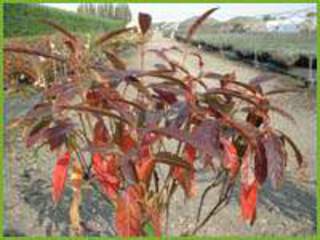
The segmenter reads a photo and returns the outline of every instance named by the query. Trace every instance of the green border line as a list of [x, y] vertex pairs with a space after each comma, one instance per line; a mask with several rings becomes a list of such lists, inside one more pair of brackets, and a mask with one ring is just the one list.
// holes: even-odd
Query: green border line
[[[218, 4], [227, 3], [253, 3], [257, 4], [264, 3], [271, 3], [278, 4], [285, 3], [289, 4], [296, 3], [317, 3], [317, 12], [320, 13], [320, 5], [318, 0], [242, 0], [216, 0], [212, 1], [208, 0], [191, 0], [175, 1], [161, 0], [143, 1], [139, 0], [135, 1], [121, 0], [110, 0], [106, 1], [100, 0], [74, 1], [65, 1], [53, 0], [41, 1], [29, 0], [19, 1], [5, 0], [1, 1], [0, 18], [1, 33], [0, 34], [0, 43], [1, 47], [0, 54], [0, 59], [3, 60], [3, 3], [10, 3], [14, 4], [21, 3], [78, 3], [83, 2], [104, 3], [108, 2], [121, 3], [199, 3], [220, 3]], [[316, 236], [301, 236], [297, 237], [289, 236], [252, 236], [224, 237], [220, 236], [200, 237], [201, 236], [193, 237], [163, 237], [166, 239], [228, 239], [230, 240], [235, 239], [241, 240], [284, 239], [320, 239], [320, 229], [318, 225], [320, 222], [320, 208], [319, 204], [320, 196], [320, 189], [318, 183], [320, 176], [320, 164], [316, 164], [317, 176], [316, 194], [317, 200], [317, 227]], [[0, 153], [0, 167], [2, 170], [2, 175], [0, 179], [0, 234], [0, 240], [3, 235], [3, 213], [4, 208], [3, 199], [3, 169], [4, 147], [4, 130], [3, 132], [4, 122], [3, 110], [4, 104], [4, 95], [1, 91], [0, 100], [1, 105], [0, 110], [1, 117], [0, 122], [0, 132], [1, 136], [0, 146], [2, 150]], [[81, 239], [85, 240], [89, 239], [91, 240], [110, 239], [122, 239], [118, 237], [111, 238], [107, 237], [31, 237], [25, 236], [27, 237], [7, 237], [3, 239], [46, 239], [50, 240], [59, 239]], [[316, 104], [317, 112], [320, 108], [319, 96], [320, 94], [320, 87], [317, 83], [316, 97]], [[320, 21], [318, 16], [317, 21], [317, 46], [320, 46], [320, 36], [319, 31]], [[320, 123], [317, 115], [317, 120], [316, 129], [317, 133], [316, 138], [320, 139]], [[316, 146], [316, 161], [318, 161], [320, 150], [320, 141], [317, 141]], [[320, 70], [320, 62], [319, 60], [320, 52], [318, 48], [317, 55], [317, 69]], [[0, 76], [0, 87], [3, 91], [3, 74]], [[1, 61], [0, 67], [1, 73], [3, 73], [3, 61]], [[319, 81], [320, 76], [317, 70], [317, 82]], [[158, 239], [154, 238], [146, 237], [145, 239]], [[141, 238], [131, 238], [134, 239], [143, 239]]]

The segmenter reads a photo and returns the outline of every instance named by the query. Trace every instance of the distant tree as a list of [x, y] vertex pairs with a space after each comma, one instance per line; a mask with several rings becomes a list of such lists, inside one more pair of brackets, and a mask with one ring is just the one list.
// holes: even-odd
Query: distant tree
[[121, 10], [121, 4], [117, 4], [114, 8], [114, 18], [119, 19], [120, 19], [120, 18], [121, 12], [120, 14]]
[[103, 6], [102, 4], [97, 4], [97, 16], [104, 17]]
[[269, 14], [263, 16], [263, 21], [268, 21], [275, 20], [275, 17]]
[[115, 17], [116, 19], [120, 19], [126, 21], [126, 22], [130, 22], [132, 18], [132, 15], [128, 4], [117, 4], [115, 8]]
[[128, 4], [123, 4], [123, 9], [124, 19], [127, 23], [131, 21], [132, 19], [132, 15]]
[[106, 16], [110, 18], [114, 18], [114, 6], [111, 2], [111, 4], [107, 4], [106, 12]]
[[77, 12], [80, 13], [84, 13], [84, 9], [83, 4], [79, 4], [77, 8]]

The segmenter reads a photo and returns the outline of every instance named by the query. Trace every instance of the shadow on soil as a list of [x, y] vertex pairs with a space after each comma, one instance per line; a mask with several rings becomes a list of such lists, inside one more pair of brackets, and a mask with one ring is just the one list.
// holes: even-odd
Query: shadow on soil
[[[71, 200], [72, 190], [68, 189], [65, 190], [63, 198], [60, 203], [56, 206], [53, 204], [51, 196], [51, 182], [46, 179], [41, 179], [36, 177], [36, 173], [32, 171], [26, 171], [21, 177], [20, 183], [17, 187], [21, 197], [24, 202], [37, 213], [35, 221], [38, 221], [39, 225], [44, 228], [47, 236], [55, 235], [64, 236], [70, 235], [69, 228], [69, 208]], [[114, 236], [114, 230], [112, 226], [112, 208], [100, 194], [89, 189], [88, 191], [84, 192], [82, 196], [83, 201], [80, 209], [80, 213], [82, 217], [84, 231], [83, 235], [90, 236]], [[7, 236], [22, 236], [25, 234], [12, 229], [8, 229], [3, 233]]]
[[302, 219], [309, 219], [313, 225], [313, 230], [316, 234], [316, 206], [317, 202], [316, 201], [315, 188], [311, 188], [309, 191], [299, 186], [289, 179], [286, 179], [281, 189], [278, 191], [273, 190], [269, 183], [266, 184], [261, 193], [260, 203], [265, 206], [271, 211], [275, 210], [287, 217], [295, 221], [302, 221]]

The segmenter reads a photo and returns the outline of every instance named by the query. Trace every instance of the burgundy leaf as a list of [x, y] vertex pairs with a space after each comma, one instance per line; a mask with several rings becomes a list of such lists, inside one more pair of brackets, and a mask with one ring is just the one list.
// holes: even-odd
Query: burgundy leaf
[[213, 120], [204, 120], [200, 125], [194, 128], [191, 135], [191, 140], [190, 144], [194, 146], [198, 150], [208, 155], [220, 158], [220, 152], [221, 150], [219, 138], [220, 138], [220, 126], [218, 122]]
[[255, 157], [255, 164], [254, 162], [255, 168], [255, 177], [259, 185], [262, 186], [266, 179], [267, 179], [268, 173], [268, 164], [267, 160], [264, 146], [261, 138], [259, 138], [258, 142], [257, 140], [257, 145]]
[[268, 170], [268, 177], [270, 178], [272, 185], [275, 189], [278, 189], [281, 185], [283, 180], [286, 163], [287, 159], [287, 155], [284, 148], [283, 142], [282, 142], [280, 137], [271, 132], [266, 134], [262, 140], [267, 160]]
[[169, 91], [166, 91], [160, 88], [153, 88], [154, 91], [158, 94], [159, 98], [163, 100], [169, 104], [172, 104], [176, 102], [177, 100], [176, 95], [173, 93]]
[[74, 127], [73, 123], [68, 120], [60, 120], [56, 122], [55, 126], [47, 129], [46, 130], [43, 134], [43, 138], [47, 139], [48, 142], [50, 146], [50, 149], [51, 151], [59, 147], [64, 143], [66, 142], [67, 138], [68, 135], [73, 128]]
[[28, 135], [26, 141], [26, 145], [28, 148], [35, 144], [38, 141], [43, 137], [43, 133], [45, 132], [52, 121], [52, 119], [50, 118], [44, 118], [46, 119], [42, 119], [33, 126], [32, 126], [31, 130]]
[[190, 27], [187, 34], [187, 42], [190, 42], [191, 38], [199, 27], [203, 22], [206, 19], [215, 11], [217, 10], [217, 8], [213, 8], [207, 11], [198, 18], [196, 20]]
[[297, 162], [299, 167], [301, 167], [303, 162], [303, 156], [298, 147], [290, 137], [281, 131], [279, 130], [276, 131], [279, 132], [282, 138], [284, 138], [284, 139], [292, 148], [295, 154]]

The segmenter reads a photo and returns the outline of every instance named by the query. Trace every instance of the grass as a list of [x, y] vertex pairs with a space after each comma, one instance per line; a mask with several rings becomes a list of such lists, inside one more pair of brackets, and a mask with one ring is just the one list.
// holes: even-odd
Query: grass
[[92, 33], [108, 31], [124, 27], [125, 23], [124, 21], [108, 19], [104, 19], [104, 18], [86, 15], [69, 12], [53, 8], [42, 6], [38, 4], [22, 4], [4, 4], [4, 37], [7, 38], [17, 37], [36, 36], [54, 33], [56, 31], [43, 24], [39, 23], [39, 20], [44, 19], [51, 20], [61, 25], [69, 31], [81, 33], [85, 32], [88, 33]]

